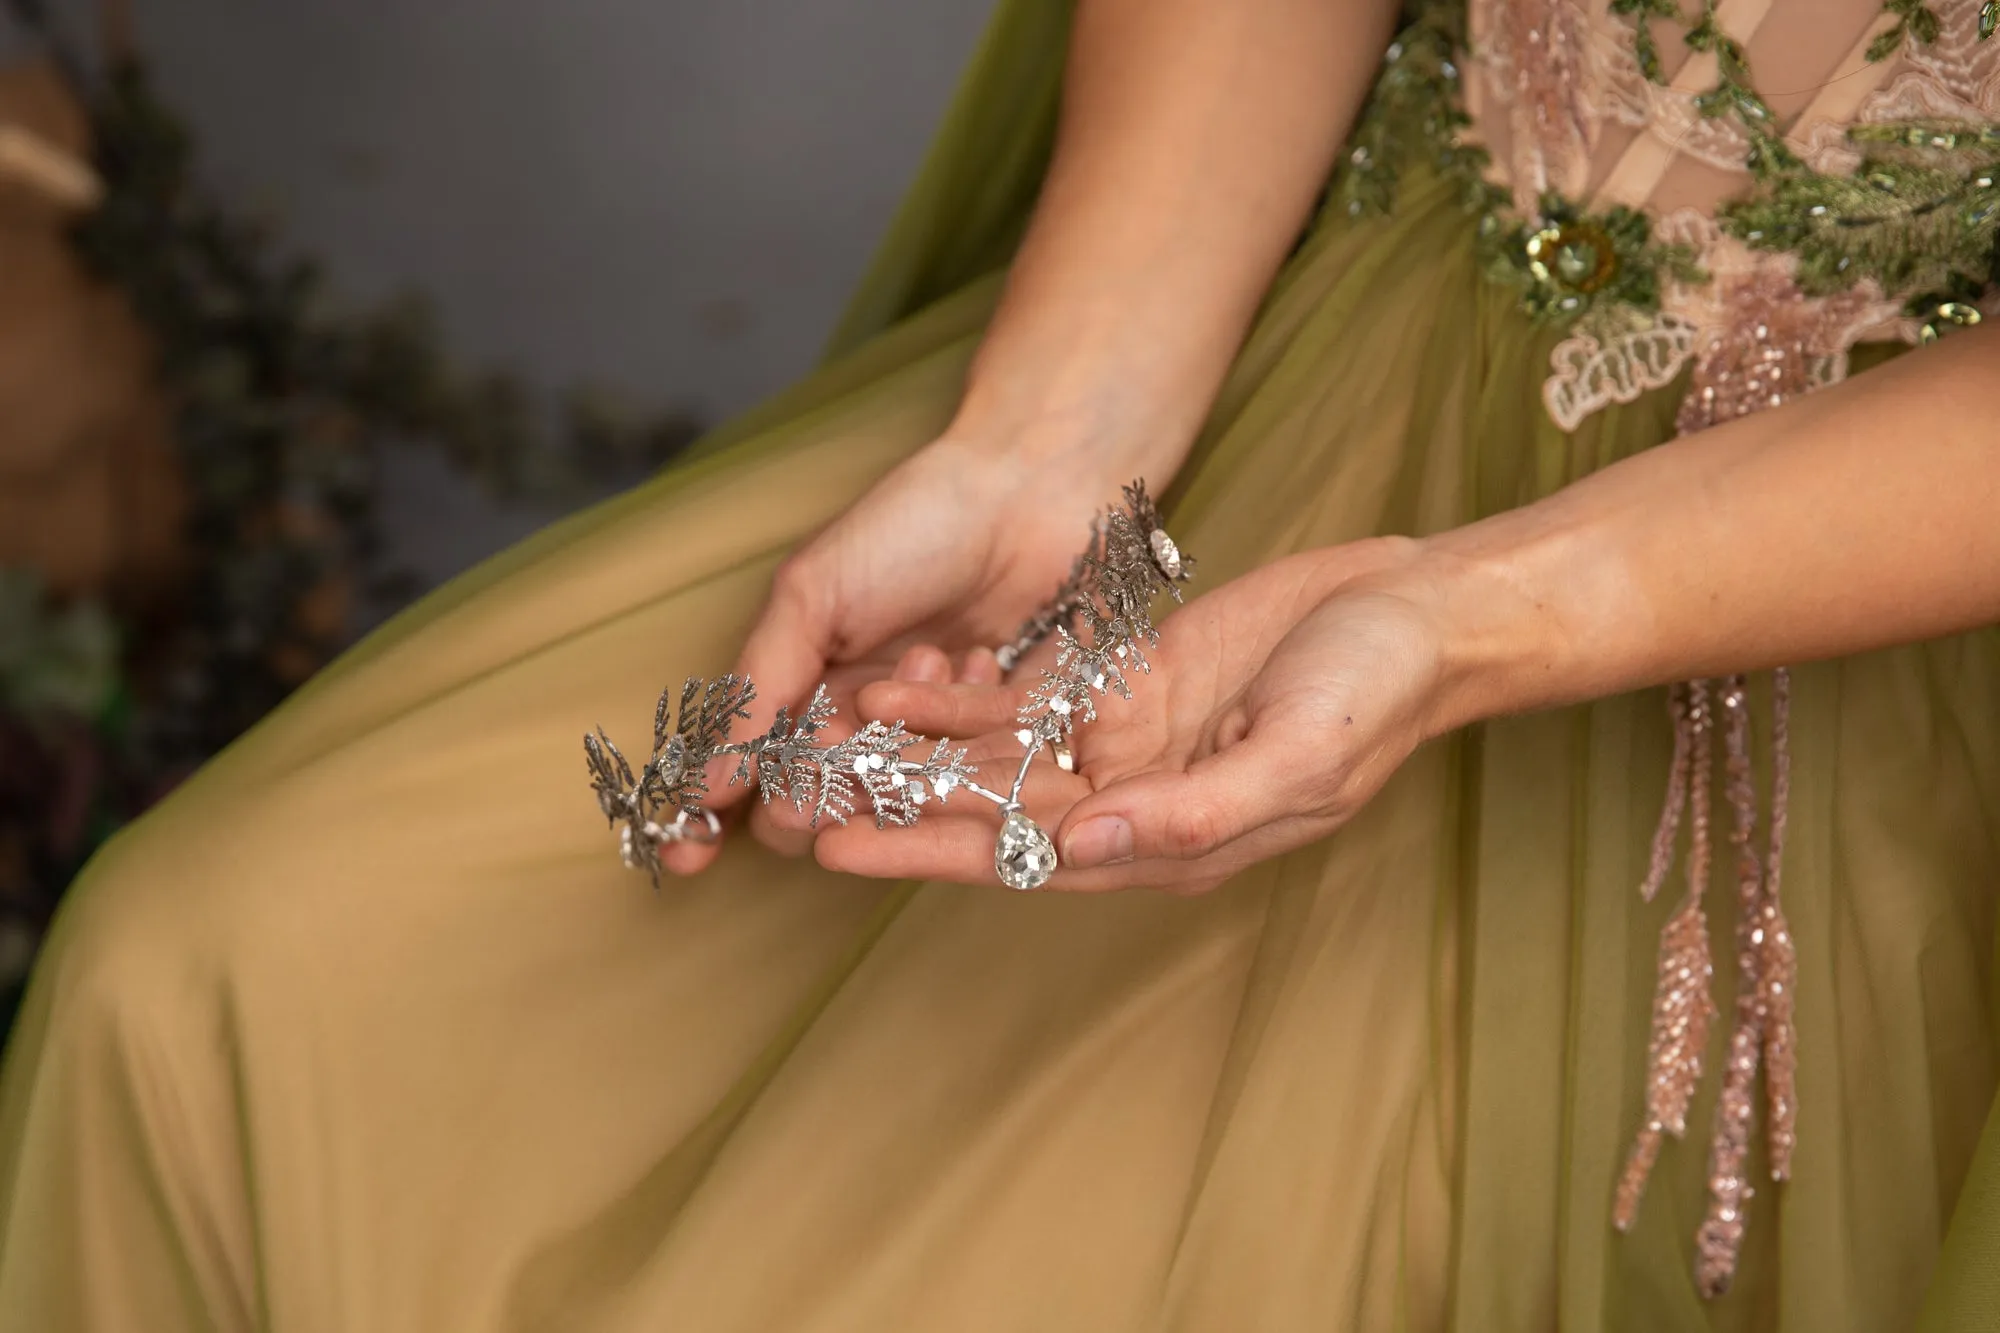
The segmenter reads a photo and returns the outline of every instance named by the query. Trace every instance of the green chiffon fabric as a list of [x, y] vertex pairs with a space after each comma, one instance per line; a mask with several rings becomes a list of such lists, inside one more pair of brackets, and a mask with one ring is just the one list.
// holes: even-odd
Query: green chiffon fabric
[[[1786, 901], [1798, 947], [1799, 1140], [1791, 1183], [1758, 1188], [1738, 1281], [1712, 1302], [1691, 1281], [1714, 1080], [1660, 1163], [1631, 1233], [1611, 1229], [1612, 1189], [1640, 1117], [1655, 944], [1672, 902], [1638, 900], [1672, 744], [1661, 691], [1479, 726], [1423, 749], [1348, 829], [1191, 901], [1140, 892], [1101, 899], [847, 880], [734, 843], [710, 876], [653, 894], [619, 866], [586, 787], [576, 738], [595, 723], [636, 734], [662, 683], [728, 666], [778, 558], [944, 425], [1050, 153], [1069, 10], [1055, 0], [1010, 0], [999, 12], [924, 170], [816, 374], [706, 440], [686, 463], [462, 576], [356, 648], [92, 863], [53, 931], [0, 1077], [0, 1329], [1035, 1329], [1780, 1330], [1797, 1333], [2000, 1328], [2000, 1129], [1987, 1129], [1995, 1091], [1994, 885], [2000, 882], [2000, 639], [1987, 632], [1797, 670]], [[1538, 397], [1550, 344], [1485, 280], [1452, 187], [1413, 175], [1391, 219], [1318, 221], [1278, 278], [1167, 506], [1208, 587], [1288, 553], [1381, 532], [1431, 533], [1532, 500], [1671, 433], [1673, 388], [1558, 431]], [[1717, 958], [1733, 958], [1726, 874], [1709, 889]]]

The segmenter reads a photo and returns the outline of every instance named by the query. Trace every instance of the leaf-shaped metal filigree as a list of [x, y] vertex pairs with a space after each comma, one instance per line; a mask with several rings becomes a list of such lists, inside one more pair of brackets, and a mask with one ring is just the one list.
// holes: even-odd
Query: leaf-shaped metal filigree
[[[979, 785], [964, 747], [910, 733], [902, 722], [870, 721], [842, 740], [825, 740], [838, 712], [823, 684], [798, 714], [782, 706], [761, 736], [739, 742], [728, 739], [732, 724], [748, 717], [756, 688], [745, 676], [689, 677], [676, 692], [663, 691], [655, 711], [652, 754], [637, 770], [601, 730], [584, 737], [588, 771], [600, 810], [619, 830], [623, 861], [659, 880], [661, 844], [691, 837], [712, 837], [717, 824], [705, 809], [709, 766], [720, 757], [735, 756], [731, 785], [755, 785], [764, 801], [786, 800], [817, 826], [824, 822], [844, 824], [866, 806], [879, 828], [914, 825], [926, 804], [963, 788], [1000, 805], [1022, 824], [1019, 797], [1029, 762], [1046, 746], [1063, 742], [1079, 720], [1095, 720], [1098, 695], [1131, 696], [1130, 673], [1149, 670], [1142, 646], [1159, 642], [1150, 608], [1161, 591], [1180, 599], [1178, 584], [1193, 576], [1193, 564], [1168, 536], [1143, 480], [1124, 488], [1123, 505], [1100, 515], [1069, 576], [1000, 656], [1005, 667], [1052, 634], [1059, 639], [1054, 665], [1029, 692], [1019, 734], [1025, 753], [1011, 793], [1003, 795]], [[1033, 872], [1002, 877], [1017, 887], [1037, 887], [1053, 869], [1054, 853], [1033, 855]]]

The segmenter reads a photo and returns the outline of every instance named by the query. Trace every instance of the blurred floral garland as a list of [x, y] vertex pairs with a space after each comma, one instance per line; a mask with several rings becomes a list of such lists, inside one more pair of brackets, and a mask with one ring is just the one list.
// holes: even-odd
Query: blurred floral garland
[[330, 309], [315, 265], [282, 252], [272, 229], [212, 198], [197, 183], [189, 131], [155, 94], [139, 61], [112, 51], [93, 75], [54, 29], [40, 0], [5, 0], [12, 21], [41, 43], [88, 116], [102, 199], [72, 230], [78, 253], [123, 293], [154, 341], [162, 387], [174, 408], [173, 443], [189, 490], [188, 567], [164, 614], [87, 599], [55, 600], [31, 571], [0, 569], [0, 1032], [4, 1031], [35, 946], [64, 887], [101, 842], [256, 721], [345, 644], [354, 599], [408, 600], [413, 582], [384, 561], [377, 521], [379, 468], [387, 450], [433, 448], [500, 495], [577, 499], [656, 467], [699, 433], [684, 413], [639, 419], [589, 391], [566, 394], [554, 412], [505, 372], [464, 373], [445, 358], [429, 311], [415, 298], [345, 315]]

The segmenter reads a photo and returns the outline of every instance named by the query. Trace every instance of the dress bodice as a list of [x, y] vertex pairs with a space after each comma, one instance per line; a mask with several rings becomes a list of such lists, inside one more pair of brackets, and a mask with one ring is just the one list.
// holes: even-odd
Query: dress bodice
[[1371, 175], [1416, 137], [1468, 176], [1495, 272], [1518, 283], [1531, 316], [1572, 331], [1556, 350], [1543, 396], [1555, 421], [1570, 429], [1597, 408], [1666, 384], [1696, 367], [1681, 426], [1693, 430], [1840, 379], [1853, 344], [1886, 336], [1921, 341], [2000, 312], [2000, 1], [1988, 0], [1476, 0], [1426, 5], [1397, 42], [1344, 185], [1354, 212], [1370, 198]]
[[[1465, 95], [1479, 136], [1493, 154], [1493, 173], [1527, 210], [1549, 189], [1599, 208], [1623, 204], [1665, 216], [1689, 207], [1707, 213], [1752, 186], [1749, 137], [1735, 116], [1703, 116], [1696, 99], [1719, 85], [1720, 61], [1714, 50], [1694, 50], [1684, 38], [1691, 22], [1652, 16], [1641, 40], [1634, 18], [1613, 12], [1614, 0], [1475, 0], [1470, 13], [1471, 61]], [[1752, 88], [1776, 116], [1780, 134], [1809, 164], [1845, 176], [1860, 159], [1846, 132], [1859, 124], [1928, 119], [2000, 124], [2000, 44], [1978, 38], [1980, 0], [1947, 0], [1931, 6], [1938, 24], [1929, 41], [1903, 30], [1878, 0], [1722, 0], [1713, 7], [1714, 23], [1741, 48]], [[1648, 78], [1641, 56], [1649, 49], [1657, 63], [1657, 78]]]

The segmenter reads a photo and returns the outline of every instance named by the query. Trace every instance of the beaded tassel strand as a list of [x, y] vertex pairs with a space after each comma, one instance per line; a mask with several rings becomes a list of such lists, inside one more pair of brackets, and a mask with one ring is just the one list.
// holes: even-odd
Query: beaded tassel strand
[[1796, 1133], [1793, 1001], [1797, 960], [1778, 894], [1789, 794], [1790, 673], [1780, 669], [1773, 681], [1772, 810], [1765, 848], [1756, 848], [1757, 797], [1750, 754], [1751, 732], [1747, 682], [1740, 674], [1724, 679], [1717, 698], [1709, 682], [1700, 679], [1671, 687], [1668, 706], [1676, 737], [1667, 791], [1641, 893], [1650, 902], [1669, 875], [1684, 819], [1688, 826], [1687, 893], [1662, 930], [1648, 1061], [1645, 1117], [1617, 1186], [1612, 1219], [1619, 1230], [1629, 1230], [1665, 1139], [1684, 1137], [1688, 1108], [1700, 1082], [1711, 1023], [1718, 1012], [1709, 990], [1713, 971], [1703, 902], [1712, 861], [1711, 795], [1714, 773], [1715, 707], [1722, 709], [1725, 789], [1731, 812], [1730, 842], [1736, 853], [1738, 989], [1730, 1041], [1710, 1146], [1709, 1203], [1696, 1239], [1696, 1280], [1704, 1296], [1724, 1292], [1735, 1274], [1752, 1187], [1745, 1167], [1756, 1118], [1755, 1078], [1764, 1072], [1770, 1166], [1774, 1180], [1788, 1179]]

